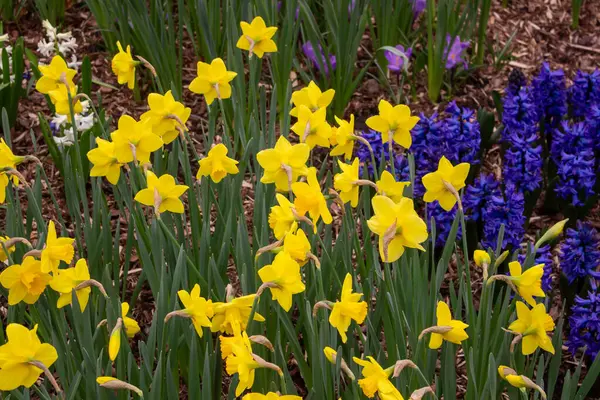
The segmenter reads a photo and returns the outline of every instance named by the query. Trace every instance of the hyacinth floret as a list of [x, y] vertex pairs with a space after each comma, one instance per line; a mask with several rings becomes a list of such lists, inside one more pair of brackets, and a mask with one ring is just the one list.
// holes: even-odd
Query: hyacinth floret
[[496, 248], [498, 235], [503, 224], [505, 228], [502, 244], [502, 249], [509, 247], [518, 248], [522, 240], [525, 233], [525, 225], [526, 219], [524, 215], [524, 207], [525, 205], [523, 193], [510, 183], [506, 183], [504, 195], [492, 195], [483, 208], [482, 217], [484, 223], [482, 244], [484, 248]]
[[572, 354], [575, 354], [579, 349], [586, 348], [585, 352], [593, 361], [600, 351], [600, 294], [596, 280], [591, 279], [591, 288], [585, 297], [576, 296], [571, 311], [571, 315], [569, 318], [569, 324], [570, 328], [566, 344]]
[[571, 109], [571, 113], [574, 118], [584, 118], [591, 106], [600, 103], [600, 70], [597, 69], [591, 73], [586, 73], [578, 70], [573, 81], [573, 85], [569, 89], [568, 95], [569, 105]]
[[568, 228], [566, 234], [565, 239], [560, 248], [559, 255], [559, 264], [561, 270], [568, 280], [569, 284], [573, 283], [576, 279], [589, 277], [600, 279], [600, 272], [596, 271], [600, 263], [600, 237], [597, 231], [591, 224], [578, 221], [576, 229]]
[[[385, 170], [392, 172], [389, 163], [389, 144], [383, 142], [381, 134], [370, 129], [368, 132], [363, 132], [359, 135], [369, 142], [375, 159], [376, 166], [374, 166], [371, 158], [371, 154], [367, 145], [360, 141], [357, 142], [358, 146], [355, 153], [361, 164], [360, 171], [360, 176], [364, 176], [364, 167], [367, 166], [367, 177], [374, 179], [375, 168], [377, 168], [384, 163], [386, 164]], [[396, 174], [396, 179], [405, 181], [410, 179], [409, 165], [407, 159], [401, 155], [396, 155], [394, 159], [394, 167]]]
[[551, 71], [549, 64], [544, 62], [539, 74], [533, 81], [533, 88], [534, 98], [537, 105], [540, 120], [544, 120], [546, 127], [553, 128], [557, 127], [567, 111], [567, 101], [566, 82], [564, 72], [562, 69]]
[[517, 69], [513, 69], [509, 75], [508, 84], [505, 90], [506, 95], [515, 95], [519, 92], [521, 88], [527, 86], [527, 80], [525, 74], [521, 71]]
[[507, 183], [511, 183], [518, 188], [527, 192], [532, 192], [541, 187], [543, 179], [542, 173], [543, 163], [542, 147], [538, 141], [537, 128], [534, 126], [525, 127], [519, 134], [514, 134], [509, 136], [507, 141], [509, 145], [504, 154], [503, 169], [503, 175]]
[[467, 186], [463, 199], [463, 205], [465, 209], [465, 214], [467, 219], [473, 221], [478, 221], [482, 218], [483, 210], [488, 200], [493, 196], [502, 196], [498, 181], [496, 179], [493, 174], [487, 174], [483, 173], [478, 177], [476, 178], [473, 184]]
[[531, 88], [529, 87], [523, 87], [514, 93], [508, 90], [503, 102], [503, 123], [504, 127], [503, 136], [503, 140], [509, 140], [512, 135], [519, 134], [526, 129], [537, 126], [538, 118], [538, 111]]

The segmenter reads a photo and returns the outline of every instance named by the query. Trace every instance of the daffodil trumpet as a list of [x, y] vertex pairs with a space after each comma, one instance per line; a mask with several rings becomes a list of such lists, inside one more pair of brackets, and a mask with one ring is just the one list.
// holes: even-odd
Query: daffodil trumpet
[[49, 370], [44, 363], [41, 362], [36, 360], [31, 360], [27, 363], [43, 371], [44, 374], [51, 384], [58, 395], [59, 398], [65, 398], [64, 394], [53, 375]]
[[101, 387], [113, 390], [126, 390], [134, 392], [140, 397], [143, 397], [143, 391], [137, 387], [127, 382], [122, 381], [118, 379], [110, 377], [98, 377], [97, 380], [98, 385]]

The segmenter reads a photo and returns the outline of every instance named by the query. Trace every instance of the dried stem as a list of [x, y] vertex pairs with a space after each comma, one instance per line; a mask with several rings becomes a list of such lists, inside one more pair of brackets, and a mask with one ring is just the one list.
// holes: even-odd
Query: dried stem
[[42, 370], [48, 380], [49, 380], [57, 394], [60, 396], [58, 397], [64, 398], [64, 395], [62, 390], [54, 377], [47, 367], [41, 362], [36, 360], [32, 360], [27, 363], [31, 365]]
[[267, 252], [271, 251], [281, 246], [282, 246], [283, 242], [283, 238], [273, 243], [263, 247], [259, 248], [255, 256], [255, 261], [263, 254]]
[[279, 288], [279, 286], [277, 283], [273, 282], [265, 282], [259, 287], [256, 293], [257, 298], [258, 297], [268, 288]]
[[418, 369], [417, 365], [413, 362], [410, 360], [407, 359], [403, 360], [399, 360], [395, 363], [394, 370], [392, 377], [394, 378], [398, 377], [403, 369], [408, 367], [414, 369]]
[[267, 368], [275, 371], [281, 376], [283, 376], [283, 373], [280, 367], [272, 363], [268, 362], [259, 356], [253, 353], [252, 352], [252, 356], [255, 362], [256, 361], [259, 365], [259, 366], [263, 368]]
[[451, 326], [433, 326], [423, 330], [418, 336], [418, 340], [421, 340], [424, 335], [431, 333], [443, 334], [449, 332], [453, 329]]
[[184, 310], [177, 310], [169, 313], [165, 316], [164, 321], [166, 323], [173, 317], [191, 318], [191, 316]]
[[108, 298], [108, 295], [105, 289], [101, 283], [93, 279], [89, 279], [81, 283], [74, 288], [75, 291], [86, 288], [87, 287], [93, 286], [97, 288], [102, 293], [105, 298]]
[[260, 335], [253, 335], [249, 337], [249, 340], [253, 342], [261, 345], [267, 348], [272, 352], [274, 352], [274, 347], [272, 343], [264, 336]]
[[325, 300], [324, 301], [320, 301], [314, 304], [313, 311], [312, 310], [313, 317], [316, 317], [318, 310], [324, 308], [330, 310], [332, 310], [332, 302]]
[[457, 199], [458, 207], [458, 208], [461, 212], [463, 211], [463, 207], [460, 195], [453, 185], [448, 182], [444, 180], [442, 180], [442, 182], [447, 190]]

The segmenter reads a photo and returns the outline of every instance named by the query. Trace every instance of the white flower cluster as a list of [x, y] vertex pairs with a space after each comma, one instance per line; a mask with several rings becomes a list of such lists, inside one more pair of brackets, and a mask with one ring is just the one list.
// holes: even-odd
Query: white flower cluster
[[[74, 124], [78, 132], [83, 132], [93, 127], [95, 121], [93, 111], [92, 113], [88, 101], [82, 101], [81, 104], [83, 108], [82, 113], [76, 114], [74, 116], [75, 124]], [[60, 148], [73, 145], [75, 138], [73, 128], [72, 126], [63, 130], [63, 137], [52, 136], [55, 142]], [[60, 130], [60, 128], [68, 123], [68, 117], [65, 115], [58, 115], [57, 113], [51, 122], [51, 127], [56, 131]]]
[[[3, 57], [3, 53], [6, 52], [8, 56], [9, 66], [10, 72], [12, 73], [12, 47], [10, 44], [3, 45], [4, 42], [8, 42], [9, 38], [9, 34], [3, 34], [5, 35], [0, 35], [0, 72], [4, 71], [3, 70], [3, 65], [2, 61]], [[12, 74], [10, 76], [10, 82], [13, 83], [15, 78], [13, 74]]]
[[76, 50], [78, 46], [71, 32], [59, 33], [56, 27], [53, 27], [48, 20], [44, 20], [42, 24], [46, 32], [46, 39], [42, 38], [38, 43], [38, 52], [49, 60], [57, 53], [59, 53], [67, 60], [71, 59], [67, 63], [69, 68], [78, 69], [81, 64], [77, 59]]

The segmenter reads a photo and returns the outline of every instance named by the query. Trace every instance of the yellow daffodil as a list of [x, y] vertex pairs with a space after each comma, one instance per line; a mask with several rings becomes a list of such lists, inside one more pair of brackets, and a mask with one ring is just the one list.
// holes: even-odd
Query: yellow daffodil
[[502, 379], [508, 382], [512, 386], [519, 389], [525, 393], [526, 389], [532, 389], [537, 390], [540, 392], [542, 399], [546, 400], [546, 394], [541, 387], [536, 384], [530, 379], [524, 375], [520, 375], [513, 369], [507, 366], [501, 365], [498, 368], [498, 372]]
[[40, 78], [36, 83], [36, 90], [43, 94], [49, 94], [50, 92], [65, 86], [65, 81], [69, 87], [74, 87], [73, 79], [77, 72], [73, 69], [68, 68], [67, 64], [61, 56], [55, 55], [48, 66], [40, 65], [38, 67], [42, 76]]
[[265, 53], [270, 53], [277, 52], [277, 45], [272, 39], [277, 30], [277, 27], [267, 27], [262, 17], [258, 16], [252, 20], [250, 24], [244, 21], [240, 22], [242, 34], [235, 46], [240, 49], [249, 51], [250, 58], [254, 54], [261, 59]]
[[275, 238], [279, 240], [283, 239], [288, 232], [293, 233], [298, 229], [298, 223], [293, 211], [294, 206], [286, 197], [280, 194], [276, 194], [276, 199], [279, 205], [272, 206], [268, 218], [269, 227], [273, 230]]
[[424, 251], [425, 249], [420, 245], [428, 238], [427, 228], [425, 223], [415, 211], [412, 199], [408, 198], [403, 198], [397, 203], [387, 197], [378, 195], [373, 197], [372, 202], [374, 216], [366, 222], [371, 231], [379, 236], [379, 251], [384, 262], [393, 262], [399, 259], [404, 252], [405, 247], [418, 249]]
[[536, 306], [536, 302], [533, 297], [545, 297], [545, 294], [541, 287], [541, 279], [543, 275], [543, 269], [544, 265], [540, 264], [532, 267], [523, 272], [520, 264], [517, 260], [509, 263], [510, 276], [508, 278], [517, 289], [519, 295], [528, 303], [532, 306]]
[[317, 171], [315, 167], [309, 167], [307, 177], [307, 182], [297, 182], [292, 185], [292, 190], [295, 196], [294, 207], [298, 214], [303, 215], [308, 212], [312, 220], [315, 233], [316, 231], [316, 225], [319, 219], [322, 218], [325, 224], [331, 224], [332, 220], [332, 216], [329, 210], [324, 196], [321, 191], [321, 188], [317, 179]]
[[481, 267], [485, 264], [489, 265], [491, 263], [491, 259], [487, 251], [481, 250], [475, 250], [474, 252], [474, 256], [473, 256], [475, 264], [479, 267]]
[[231, 353], [226, 360], [226, 372], [230, 375], [238, 374], [239, 381], [235, 393], [236, 397], [240, 396], [245, 389], [251, 389], [254, 382], [255, 373], [255, 369], [260, 368], [259, 363], [254, 359], [250, 340], [245, 332], [243, 332], [240, 340], [232, 345]]
[[359, 187], [358, 183], [359, 179], [359, 159], [356, 157], [350, 165], [342, 162], [338, 159], [338, 164], [342, 172], [335, 175], [334, 178], [334, 188], [340, 192], [340, 197], [344, 203], [350, 202], [350, 203], [353, 208], [358, 205], [359, 195]]
[[123, 84], [127, 83], [129, 89], [133, 89], [135, 84], [135, 69], [139, 62], [134, 60], [131, 53], [131, 49], [129, 44], [124, 52], [121, 43], [117, 40], [117, 45], [119, 52], [113, 57], [111, 65], [113, 73], [117, 76], [118, 82], [119, 84]]
[[330, 139], [330, 143], [335, 146], [330, 153], [333, 156], [344, 156], [346, 160], [350, 160], [352, 157], [355, 137], [354, 132], [354, 115], [352, 114], [349, 121], [342, 120], [336, 116], [335, 119], [339, 126], [333, 131]]
[[137, 321], [127, 316], [129, 312], [130, 306], [126, 301], [121, 304], [121, 313], [126, 334], [127, 338], [133, 338], [140, 330], [139, 323], [138, 325]]
[[97, 148], [90, 150], [87, 154], [88, 160], [94, 165], [90, 171], [90, 176], [95, 177], [105, 177], [111, 184], [116, 185], [120, 177], [121, 167], [122, 163], [119, 163], [116, 155], [115, 144], [112, 142], [107, 141], [101, 138], [96, 138]]
[[128, 163], [135, 160], [141, 163], [145, 163], [149, 162], [150, 154], [163, 146], [163, 140], [152, 132], [152, 125], [149, 119], [138, 121], [127, 115], [122, 115], [118, 121], [118, 129], [111, 133], [111, 137], [114, 143], [116, 156], [119, 163]]
[[[211, 331], [226, 333], [230, 335], [239, 335], [246, 329], [246, 325], [251, 312], [253, 303], [256, 296], [255, 294], [243, 296], [242, 297], [234, 298], [227, 302], [219, 302], [213, 303], [213, 310], [214, 314], [211, 323]], [[262, 322], [265, 321], [264, 317], [258, 313], [254, 313], [254, 321]]]
[[42, 344], [37, 335], [38, 324], [31, 331], [19, 324], [12, 323], [7, 326], [6, 331], [7, 342], [0, 347], [0, 391], [11, 391], [21, 386], [29, 388], [36, 382], [43, 370], [37, 367], [49, 368], [58, 358], [57, 350], [51, 345], [46, 343]]
[[243, 340], [243, 336], [240, 335], [230, 336], [219, 335], [219, 339], [222, 359], [226, 359], [230, 355], [233, 353], [233, 346], [237, 344], [243, 345], [244, 344]]
[[[0, 236], [0, 257], [0, 262], [4, 262], [8, 260], [8, 255], [14, 252], [15, 250], [15, 244], [11, 245], [7, 245], [6, 243], [10, 238], [6, 236]], [[1, 245], [4, 242], [4, 246]], [[5, 249], [6, 247], [6, 251], [5, 253]]]
[[109, 336], [109, 342], [108, 349], [109, 358], [112, 362], [116, 359], [119, 353], [121, 345], [121, 331], [123, 326], [122, 319], [118, 318], [116, 323], [111, 332]]
[[404, 189], [411, 184], [408, 181], [397, 182], [394, 177], [389, 171], [385, 170], [382, 174], [380, 179], [376, 183], [378, 190], [378, 194], [388, 197], [394, 202], [397, 203], [404, 197]]
[[[294, 106], [290, 112], [290, 116], [298, 117], [298, 107], [302, 106], [302, 105], [307, 107], [313, 112], [314, 112], [321, 108], [326, 108], [332, 101], [336, 91], [332, 89], [322, 92], [315, 82], [311, 81], [307, 86], [292, 93], [291, 100]], [[351, 120], [353, 125], [353, 117], [352, 115]]]
[[367, 361], [356, 357], [352, 357], [355, 363], [363, 367], [362, 372], [363, 378], [358, 380], [358, 383], [364, 394], [369, 398], [373, 398], [377, 394], [381, 400], [403, 400], [403, 397], [393, 384], [388, 380], [394, 371], [394, 366], [388, 368], [384, 370], [373, 357], [369, 356]]
[[135, 196], [134, 200], [146, 206], [154, 206], [156, 213], [159, 214], [167, 211], [175, 213], [184, 213], [184, 207], [183, 203], [179, 198], [188, 190], [188, 186], [176, 184], [175, 178], [168, 174], [164, 174], [159, 178], [151, 171], [147, 171], [146, 175], [147, 179], [147, 188], [139, 191]]
[[185, 130], [185, 124], [189, 118], [191, 113], [191, 109], [185, 106], [180, 102], [176, 101], [173, 96], [170, 90], [163, 95], [156, 93], [149, 94], [148, 99], [148, 103], [150, 110], [142, 114], [140, 120], [149, 119], [152, 127], [152, 132], [161, 138], [165, 144], [169, 144], [175, 140], [179, 134], [179, 129]]
[[[21, 156], [16, 156], [5, 142], [4, 139], [0, 139], [0, 169], [6, 168], [10, 168], [15, 169], [18, 164], [24, 161], [25, 157]], [[6, 199], [6, 189], [9, 184], [9, 176], [4, 172], [0, 172], [0, 204], [4, 203]], [[13, 174], [12, 179], [14, 185], [19, 185], [19, 180], [17, 176]]]
[[228, 149], [223, 143], [215, 145], [208, 153], [208, 156], [200, 160], [199, 163], [200, 168], [197, 174], [197, 180], [202, 176], [210, 176], [214, 183], [218, 183], [228, 174], [236, 174], [240, 171], [237, 166], [239, 162], [227, 156]]
[[284, 136], [280, 136], [274, 148], [262, 150], [256, 156], [260, 165], [264, 170], [264, 174], [261, 179], [261, 182], [266, 184], [271, 183], [275, 183], [277, 191], [290, 191], [290, 183], [296, 182], [300, 176], [306, 176], [308, 170], [306, 163], [310, 154], [310, 148], [307, 144], [303, 143], [292, 145]]
[[333, 305], [329, 320], [330, 324], [337, 329], [342, 339], [343, 344], [347, 342], [347, 337], [346, 333], [353, 319], [359, 325], [363, 323], [367, 313], [367, 303], [364, 301], [360, 301], [363, 293], [352, 293], [352, 275], [347, 273], [343, 283], [341, 297], [340, 301], [336, 301]]
[[135, 392], [139, 397], [143, 397], [143, 391], [137, 387], [113, 377], [105, 376], [99, 376], [96, 380], [99, 386], [109, 389], [114, 390], [127, 390]]
[[412, 143], [412, 138], [410, 132], [419, 121], [419, 117], [411, 116], [411, 112], [409, 107], [405, 105], [400, 105], [392, 106], [388, 101], [381, 99], [378, 106], [379, 111], [379, 115], [370, 117], [365, 121], [368, 127], [382, 134], [382, 140], [384, 143], [393, 141], [405, 148], [409, 149]]
[[268, 392], [267, 394], [251, 393], [245, 395], [241, 400], [301, 400], [302, 398], [296, 395], [280, 395], [274, 392]]
[[522, 351], [523, 355], [533, 354], [538, 347], [553, 354], [555, 351], [551, 340], [547, 333], [553, 331], [555, 326], [554, 322], [551, 316], [546, 313], [545, 305], [541, 303], [536, 305], [530, 310], [525, 303], [517, 300], [516, 304], [517, 320], [511, 323], [508, 329], [522, 335]]
[[421, 335], [425, 333], [431, 332], [429, 344], [429, 349], [438, 349], [442, 344], [443, 340], [445, 340], [458, 345], [469, 337], [465, 331], [468, 325], [459, 320], [453, 320], [449, 307], [444, 301], [438, 301], [436, 313], [437, 322], [436, 326], [424, 330]]
[[[60, 85], [55, 89], [49, 92], [48, 94], [51, 100], [55, 107], [56, 114], [69, 116], [68, 117], [70, 121], [71, 115], [71, 111], [70, 104], [73, 100], [77, 94], [77, 88], [74, 86], [69, 86], [69, 91], [65, 85]], [[73, 113], [76, 114], [83, 112], [83, 106], [78, 98], [73, 105]]]
[[228, 71], [222, 59], [217, 57], [209, 64], [202, 62], [197, 62], [197, 77], [193, 79], [189, 86], [190, 91], [197, 94], [204, 95], [207, 104], [211, 105], [215, 98], [222, 99], [227, 99], [231, 97], [232, 91], [230, 83], [238, 74], [232, 71]]
[[75, 240], [70, 238], [58, 238], [56, 232], [54, 221], [49, 221], [48, 228], [48, 232], [45, 245], [41, 253], [41, 271], [45, 273], [52, 272], [57, 273], [60, 262], [63, 261], [67, 264], [70, 264], [74, 256], [74, 249], [73, 244]]
[[[328, 361], [333, 364], [337, 364], [337, 352], [333, 348], [326, 346], [323, 350], [325, 356]], [[340, 363], [341, 370], [352, 380], [355, 380], [355, 376], [343, 358], [341, 358]]]
[[313, 113], [308, 107], [302, 105], [298, 107], [298, 121], [292, 126], [291, 130], [297, 134], [300, 139], [300, 142], [308, 144], [311, 150], [317, 145], [322, 147], [329, 148], [330, 144], [329, 139], [332, 134], [332, 129], [326, 120], [326, 108], [321, 108]]
[[22, 301], [28, 304], [34, 304], [39, 298], [44, 291], [48, 283], [51, 279], [50, 275], [41, 271], [41, 262], [30, 256], [23, 260], [22, 264], [17, 264], [7, 267], [0, 275], [0, 284], [9, 291], [8, 300], [8, 304], [12, 306]]
[[178, 296], [185, 308], [182, 310], [170, 313], [176, 315], [183, 315], [189, 317], [192, 321], [192, 323], [199, 337], [203, 337], [203, 327], [211, 327], [211, 323], [210, 319], [213, 315], [213, 305], [211, 301], [208, 301], [204, 298], [200, 296], [200, 286], [196, 283], [190, 292], [183, 290], [178, 291]]
[[303, 292], [305, 288], [300, 271], [300, 266], [287, 252], [283, 251], [276, 255], [272, 264], [264, 266], [257, 272], [263, 283], [272, 283], [274, 286], [269, 287], [273, 300], [276, 300], [286, 312], [289, 311], [292, 305], [292, 298], [293, 294], [297, 294]]
[[423, 200], [428, 203], [437, 200], [442, 208], [447, 211], [451, 210], [459, 200], [458, 191], [463, 188], [470, 169], [470, 164], [466, 163], [461, 163], [455, 166], [443, 155], [439, 162], [437, 171], [425, 175], [422, 179], [423, 184], [426, 190]]
[[288, 232], [285, 236], [283, 244], [283, 251], [291, 256], [293, 260], [297, 262], [300, 266], [304, 266], [307, 262], [311, 254], [311, 246], [305, 233], [302, 229], [298, 229], [296, 233]]
[[[57, 304], [57, 308], [61, 308], [66, 306], [72, 304], [72, 291], [82, 283], [89, 280], [90, 278], [89, 268], [85, 259], [79, 259], [74, 268], [61, 269], [55, 274], [50, 284], [51, 288], [60, 294]], [[88, 286], [77, 290], [75, 293], [82, 313], [84, 311], [88, 303], [91, 291], [91, 287]]]

